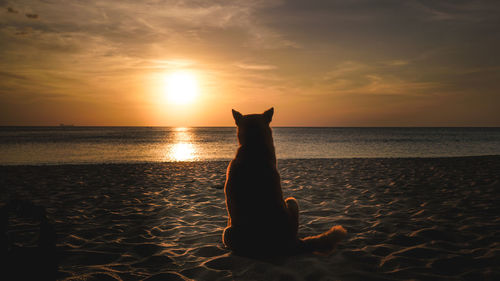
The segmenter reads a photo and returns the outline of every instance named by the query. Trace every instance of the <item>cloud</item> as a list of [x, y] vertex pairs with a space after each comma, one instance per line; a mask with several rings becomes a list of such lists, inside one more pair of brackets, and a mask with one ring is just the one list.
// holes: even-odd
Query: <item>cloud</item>
[[[352, 97], [357, 96], [373, 95], [394, 96], [420, 96], [431, 95], [447, 87], [446, 84], [441, 82], [415, 78], [416, 74], [414, 72], [418, 73], [419, 69], [413, 69], [406, 60], [398, 60], [394, 61], [366, 64], [361, 62], [351, 61], [343, 62], [333, 69], [327, 72], [317, 83], [319, 88], [323, 88], [325, 93], [330, 93], [334, 95], [348, 95]], [[394, 68], [398, 69], [396, 72]]]
[[386, 62], [387, 65], [392, 66], [404, 66], [409, 64], [410, 62], [407, 60], [393, 60]]
[[6, 78], [11, 78], [19, 80], [28, 80], [28, 78], [26, 76], [17, 74], [4, 71], [0, 71], [0, 76]]
[[[15, 82], [16, 77], [7, 75], [35, 75], [39, 77], [29, 90], [34, 96], [38, 89], [54, 87], [62, 95], [82, 89], [82, 95], [101, 94], [96, 88], [115, 85], [115, 92], [142, 92], [139, 88], [125, 87], [121, 81], [128, 81], [178, 68], [196, 69], [211, 74], [213, 87], [225, 87], [222, 92], [238, 92], [242, 100], [255, 94], [286, 93], [291, 103], [295, 102], [296, 92], [316, 95], [319, 104], [329, 105], [326, 99], [340, 95], [348, 97], [367, 95], [399, 98], [421, 96], [428, 97], [434, 93], [458, 93], [473, 96], [473, 87], [483, 87], [485, 91], [498, 92], [498, 75], [500, 39], [497, 35], [500, 31], [500, 1], [439, 1], [415, 0], [401, 1], [385, 0], [381, 1], [361, 0], [352, 1], [322, 0], [311, 2], [296, 0], [235, 1], [231, 0], [204, 1], [164, 0], [141, 1], [129, 0], [118, 1], [104, 0], [73, 1], [52, 0], [48, 1], [20, 0], [14, 2], [0, 0], [5, 16], [0, 18], [0, 67], [5, 73], [0, 73], [0, 86]], [[49, 85], [42, 84], [51, 79], [56, 81]], [[227, 102], [232, 102], [232, 96], [228, 94]], [[60, 75], [74, 80], [59, 79]], [[482, 72], [470, 72], [480, 68]]]
[[252, 70], [262, 71], [271, 70], [277, 69], [277, 66], [273, 65], [265, 64], [255, 64], [241, 63], [237, 63], [236, 66], [243, 69]]
[[17, 15], [18, 11], [11, 7], [7, 7], [6, 9], [8, 13], [16, 13]]
[[28, 13], [27, 13], [24, 15], [28, 18], [33, 19], [37, 19], [39, 18], [38, 14]]
[[423, 20], [440, 21], [471, 22], [498, 21], [498, 14], [500, 11], [500, 6], [497, 1], [449, 1], [416, 0], [404, 2], [405, 4], [423, 13]]
[[170, 59], [168, 60], [152, 60], [147, 62], [148, 66], [152, 68], [166, 69], [167, 68], [183, 68], [192, 67], [196, 63], [193, 61], [182, 59]]
[[16, 30], [14, 34], [17, 36], [23, 36], [31, 34], [33, 31], [34, 30], [30, 27], [26, 27], [21, 29]]

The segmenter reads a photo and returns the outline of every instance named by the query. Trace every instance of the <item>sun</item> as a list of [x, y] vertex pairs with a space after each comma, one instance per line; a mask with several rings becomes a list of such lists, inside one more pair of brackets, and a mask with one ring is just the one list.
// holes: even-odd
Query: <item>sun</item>
[[165, 91], [168, 101], [174, 104], [182, 105], [183, 104], [187, 104], [193, 102], [198, 94], [198, 83], [196, 77], [192, 72], [186, 71], [177, 71], [167, 75], [165, 81]]

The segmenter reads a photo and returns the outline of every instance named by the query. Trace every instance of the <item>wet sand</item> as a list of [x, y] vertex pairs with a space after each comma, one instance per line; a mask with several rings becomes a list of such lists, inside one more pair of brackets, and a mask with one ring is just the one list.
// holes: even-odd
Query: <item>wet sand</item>
[[[311, 254], [263, 260], [257, 260], [233, 255], [221, 243], [221, 234], [227, 220], [223, 189], [227, 162], [124, 164], [42, 166], [0, 166], [0, 206], [15, 198], [27, 199], [47, 209], [47, 216], [57, 231], [57, 252], [59, 256], [58, 279], [65, 280], [410, 280], [500, 280], [500, 156], [482, 157], [387, 159], [342, 159], [286, 160], [279, 161], [284, 196], [294, 196], [300, 204], [300, 236], [319, 234], [337, 223], [343, 225], [349, 233], [347, 238], [330, 257]], [[11, 217], [9, 232], [14, 236], [18, 221]]]

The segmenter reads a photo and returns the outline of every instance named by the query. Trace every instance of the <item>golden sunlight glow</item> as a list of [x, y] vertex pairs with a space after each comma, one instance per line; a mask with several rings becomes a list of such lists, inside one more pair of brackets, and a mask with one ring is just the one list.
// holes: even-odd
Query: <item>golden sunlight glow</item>
[[170, 153], [172, 160], [177, 161], [188, 161], [194, 159], [194, 154], [195, 150], [192, 144], [190, 143], [177, 143], [173, 145], [171, 150]]
[[[177, 127], [173, 129], [176, 132], [188, 132], [189, 130], [189, 128], [183, 127]], [[177, 138], [186, 138], [190, 139], [191, 138], [190, 135], [180, 134], [176, 135]]]
[[191, 132], [191, 128], [180, 127], [172, 129], [173, 137], [171, 144], [167, 146], [167, 150], [164, 158], [168, 161], [191, 161], [196, 160], [198, 151], [194, 142], [193, 133]]
[[198, 83], [196, 77], [192, 72], [186, 71], [178, 71], [170, 74], [166, 77], [165, 82], [165, 91], [169, 102], [180, 105], [184, 104], [188, 104], [194, 100], [198, 94]]

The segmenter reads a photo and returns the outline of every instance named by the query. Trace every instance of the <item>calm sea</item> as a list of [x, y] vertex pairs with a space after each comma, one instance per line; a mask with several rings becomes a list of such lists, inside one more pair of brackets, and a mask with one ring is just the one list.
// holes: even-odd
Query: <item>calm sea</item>
[[[157, 127], [0, 127], [0, 165], [23, 164], [68, 164], [91, 163], [122, 163], [145, 162], [230, 160], [234, 155], [237, 147], [236, 128], [230, 127], [179, 128]], [[383, 157], [437, 157], [491, 155], [500, 155], [500, 128], [329, 128], [279, 127], [273, 129], [277, 155], [279, 159]]]

